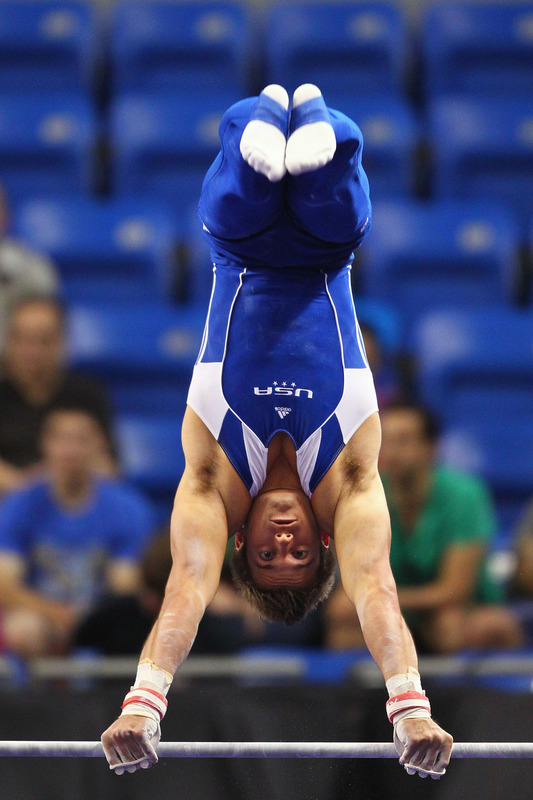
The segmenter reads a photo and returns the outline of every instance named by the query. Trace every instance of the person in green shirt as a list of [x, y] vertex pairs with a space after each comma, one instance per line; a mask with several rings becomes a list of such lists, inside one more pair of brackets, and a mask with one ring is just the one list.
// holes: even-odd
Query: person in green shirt
[[[486, 555], [496, 528], [496, 521], [491, 497], [487, 486], [477, 477], [447, 468], [438, 463], [439, 428], [437, 421], [427, 409], [414, 403], [398, 402], [390, 405], [381, 413], [382, 441], [379, 463], [391, 519], [391, 543], [390, 560], [402, 611], [420, 650], [435, 653], [447, 653], [467, 648], [517, 647], [522, 643], [523, 635], [518, 621], [504, 603], [503, 587], [490, 575]], [[327, 610], [330, 644], [344, 646], [357, 644], [357, 632], [352, 633], [352, 642], [347, 629], [358, 630], [352, 619], [348, 626], [344, 604], [338, 596]]]

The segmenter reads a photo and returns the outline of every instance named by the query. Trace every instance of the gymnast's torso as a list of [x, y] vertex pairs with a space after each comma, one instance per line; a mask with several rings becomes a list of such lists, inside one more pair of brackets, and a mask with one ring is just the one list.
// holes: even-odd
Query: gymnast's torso
[[215, 262], [213, 287], [201, 349], [193, 373], [188, 402], [216, 438], [252, 496], [258, 493], [266, 477], [268, 446], [275, 435], [281, 431], [289, 436], [295, 448], [298, 472], [303, 489], [310, 496], [353, 433], [377, 408], [375, 391], [354, 309], [348, 266], [331, 271], [303, 268], [269, 269]]

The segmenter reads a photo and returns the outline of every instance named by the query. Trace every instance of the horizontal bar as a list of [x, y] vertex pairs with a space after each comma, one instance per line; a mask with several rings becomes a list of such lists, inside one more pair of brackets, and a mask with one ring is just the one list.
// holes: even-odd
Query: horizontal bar
[[[162, 758], [174, 757], [181, 758], [398, 758], [393, 744], [368, 742], [362, 743], [284, 742], [164, 742], [158, 746], [158, 755]], [[0, 756], [92, 757], [103, 757], [103, 749], [100, 742], [72, 741], [0, 741]], [[453, 758], [533, 758], [533, 743], [487, 743], [476, 742], [474, 743], [454, 743], [452, 751]]]

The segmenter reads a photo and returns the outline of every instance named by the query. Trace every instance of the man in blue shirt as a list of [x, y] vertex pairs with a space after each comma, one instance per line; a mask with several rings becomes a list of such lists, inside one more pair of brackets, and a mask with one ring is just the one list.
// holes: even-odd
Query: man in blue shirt
[[377, 467], [380, 427], [374, 388], [354, 310], [349, 277], [352, 254], [369, 228], [370, 208], [367, 179], [361, 164], [362, 136], [356, 124], [339, 112], [328, 110], [318, 88], [307, 83], [295, 91], [290, 112], [287, 92], [277, 84], [264, 89], [259, 98], [246, 99], [229, 108], [220, 125], [221, 151], [204, 180], [198, 214], [211, 247], [214, 283], [203, 342], [191, 383], [182, 434], [187, 466], [178, 488], [171, 524], [173, 563], [161, 612], [142, 652], [135, 684], [126, 696], [122, 715], [101, 737], [108, 761], [117, 774], [150, 766], [158, 760], [155, 750], [172, 675], [188, 654], [202, 616], [217, 590], [228, 538], [235, 534], [237, 553], [236, 576], [244, 592], [266, 617], [291, 623], [303, 617], [327, 592], [332, 584], [328, 544], [333, 535], [343, 584], [358, 613], [368, 646], [385, 679], [390, 697], [387, 707], [401, 761], [409, 772], [440, 778], [449, 759], [452, 740], [431, 718], [429, 702], [422, 690], [413, 641], [402, 618], [389, 562], [390, 522]]
[[6, 648], [25, 656], [46, 654], [64, 648], [76, 620], [105, 592], [129, 593], [137, 588], [139, 556], [152, 530], [152, 512], [145, 500], [123, 483], [98, 476], [96, 467], [104, 433], [97, 417], [83, 407], [65, 406], [52, 410], [45, 419], [42, 435], [43, 473], [27, 486], [6, 496], [0, 506], [0, 607], [3, 619], [3, 637]]

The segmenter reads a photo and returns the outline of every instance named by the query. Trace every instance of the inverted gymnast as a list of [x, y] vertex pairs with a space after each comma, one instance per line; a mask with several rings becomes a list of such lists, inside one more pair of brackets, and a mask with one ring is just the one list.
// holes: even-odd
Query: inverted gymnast
[[409, 773], [440, 778], [449, 761], [453, 739], [431, 717], [430, 704], [421, 686], [414, 643], [401, 614], [389, 562], [390, 522], [377, 467], [380, 427], [375, 391], [353, 305], [349, 269], [354, 250], [369, 230], [371, 213], [367, 178], [361, 164], [362, 134], [346, 115], [327, 108], [318, 87], [306, 83], [295, 91], [290, 111], [288, 93], [279, 85], [267, 86], [259, 97], [239, 101], [226, 112], [220, 126], [221, 151], [204, 179], [198, 214], [211, 248], [214, 282], [203, 341], [192, 379], [182, 432], [186, 466], [176, 494], [171, 523], [173, 563], [161, 612], [143, 649], [134, 686], [126, 696], [121, 715], [101, 737], [110, 767], [118, 774], [154, 765], [170, 681], [192, 646], [200, 620], [217, 590], [228, 538], [235, 535], [234, 577], [240, 589], [267, 619], [295, 623], [325, 598], [333, 583], [333, 560], [328, 547], [332, 536], [343, 585], [357, 612], [368, 648], [382, 672], [389, 694], [387, 709], [399, 758]]

